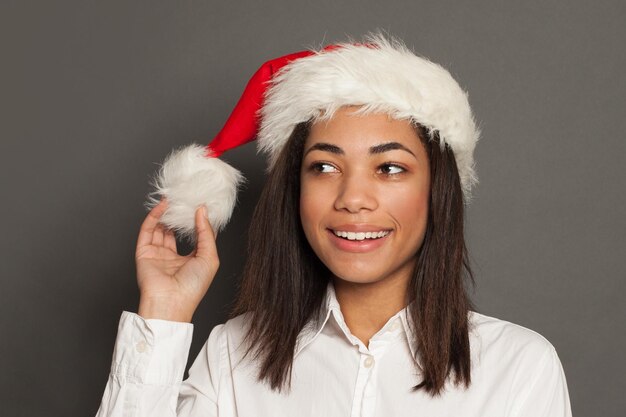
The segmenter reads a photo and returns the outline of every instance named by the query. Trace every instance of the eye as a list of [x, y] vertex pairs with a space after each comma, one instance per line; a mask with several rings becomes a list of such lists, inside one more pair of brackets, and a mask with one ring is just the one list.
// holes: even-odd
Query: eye
[[395, 175], [400, 174], [406, 171], [404, 168], [398, 165], [391, 163], [384, 163], [386, 164], [382, 164], [379, 168], [379, 170], [382, 174], [389, 175]]
[[318, 173], [327, 173], [336, 172], [337, 168], [331, 164], [322, 162], [317, 162], [312, 164], [310, 169]]

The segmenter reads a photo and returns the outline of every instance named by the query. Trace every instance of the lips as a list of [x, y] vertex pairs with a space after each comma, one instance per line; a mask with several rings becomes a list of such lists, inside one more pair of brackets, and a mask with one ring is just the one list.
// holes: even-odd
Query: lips
[[392, 232], [392, 229], [380, 226], [372, 225], [353, 225], [341, 225], [327, 229], [330, 241], [336, 248], [342, 251], [354, 253], [364, 253], [373, 251], [381, 247], [388, 240], [389, 236]]

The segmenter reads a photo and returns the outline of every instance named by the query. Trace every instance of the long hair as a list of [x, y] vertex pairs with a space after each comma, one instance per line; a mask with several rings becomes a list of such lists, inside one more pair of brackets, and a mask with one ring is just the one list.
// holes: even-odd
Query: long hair
[[[297, 337], [308, 321], [318, 317], [331, 274], [312, 250], [304, 234], [299, 217], [300, 173], [304, 144], [310, 131], [311, 121], [297, 125], [270, 172], [252, 217], [248, 236], [247, 259], [230, 317], [246, 314], [247, 328], [243, 343], [248, 345], [243, 357], [253, 353], [253, 359], [260, 364], [258, 379], [269, 383], [272, 390], [282, 391], [287, 384], [291, 388], [291, 373]], [[441, 150], [436, 132], [431, 137], [421, 125], [413, 124], [430, 158], [431, 188], [427, 227], [423, 243], [416, 255], [416, 263], [409, 285], [409, 298], [415, 300], [408, 312], [416, 339], [416, 370], [422, 380], [412, 390], [423, 389], [433, 396], [440, 394], [450, 373], [454, 373], [454, 383], [470, 386], [470, 349], [468, 331], [468, 313], [472, 306], [465, 288], [465, 277], [474, 283], [465, 244], [463, 225], [464, 211], [462, 191], [453, 152], [447, 145]]]

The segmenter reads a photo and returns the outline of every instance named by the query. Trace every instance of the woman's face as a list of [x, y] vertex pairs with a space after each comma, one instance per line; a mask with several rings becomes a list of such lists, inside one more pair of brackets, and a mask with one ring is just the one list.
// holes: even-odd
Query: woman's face
[[305, 235], [315, 253], [337, 278], [354, 283], [372, 283], [383, 280], [408, 280], [415, 261], [415, 254], [422, 245], [427, 223], [430, 188], [430, 172], [428, 155], [415, 130], [407, 121], [394, 120], [385, 114], [373, 114], [358, 116], [349, 114], [357, 107], [344, 107], [336, 112], [331, 120], [314, 123], [305, 144], [301, 172], [300, 216]]

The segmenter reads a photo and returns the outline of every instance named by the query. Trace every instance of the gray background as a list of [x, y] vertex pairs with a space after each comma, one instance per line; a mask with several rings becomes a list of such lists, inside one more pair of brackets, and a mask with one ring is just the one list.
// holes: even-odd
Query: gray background
[[[474, 298], [481, 312], [526, 326], [544, 335], [556, 347], [566, 373], [575, 416], [623, 416], [625, 401], [626, 350], [624, 293], [626, 224], [624, 218], [626, 68], [626, 2], [490, 1], [382, 2], [366, 1], [246, 1], [230, 2], [149, 1], [83, 2], [5, 1], [0, 5], [2, 54], [0, 179], [2, 228], [0, 274], [0, 401], [3, 416], [88, 416], [96, 413], [107, 379], [118, 321], [122, 310], [136, 311], [138, 296], [134, 267], [134, 247], [150, 178], [170, 149], [193, 142], [207, 143], [222, 126], [252, 73], [267, 59], [382, 28], [403, 39], [418, 52], [448, 67], [468, 93], [483, 134], [476, 151], [480, 182], [468, 214], [468, 242], [478, 283]], [[249, 180], [230, 224], [217, 240], [223, 265], [196, 316], [190, 363], [214, 326], [224, 321], [240, 270], [248, 220], [263, 182], [264, 163], [251, 144], [227, 154], [223, 158], [243, 171]]]

